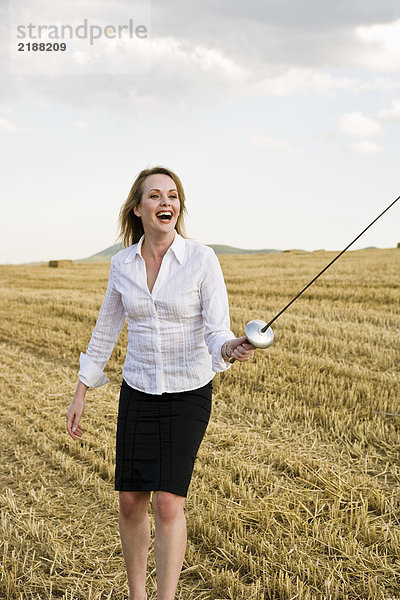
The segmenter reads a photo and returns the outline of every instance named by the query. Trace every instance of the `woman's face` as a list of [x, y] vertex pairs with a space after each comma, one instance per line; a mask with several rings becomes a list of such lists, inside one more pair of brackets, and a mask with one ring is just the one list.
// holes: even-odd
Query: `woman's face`
[[134, 207], [134, 214], [141, 218], [144, 231], [157, 233], [162, 232], [168, 233], [174, 230], [180, 211], [180, 203], [175, 183], [173, 179], [167, 175], [163, 174], [154, 174], [147, 177], [143, 184], [143, 189], [142, 198], [140, 204]]

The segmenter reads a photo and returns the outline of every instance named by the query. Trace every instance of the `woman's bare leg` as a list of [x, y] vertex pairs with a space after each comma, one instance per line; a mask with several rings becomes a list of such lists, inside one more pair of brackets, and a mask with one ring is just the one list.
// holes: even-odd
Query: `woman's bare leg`
[[119, 492], [119, 502], [120, 506], [119, 519], [119, 528], [130, 593], [130, 600], [147, 600], [145, 587], [148, 549], [150, 544], [150, 523], [149, 519], [148, 508], [150, 497], [150, 492], [132, 491]]
[[187, 540], [186, 522], [184, 510], [185, 497], [163, 491], [154, 491], [152, 499], [152, 503], [155, 520], [155, 551], [157, 586], [157, 600], [174, 600], [178, 582], [183, 563]]

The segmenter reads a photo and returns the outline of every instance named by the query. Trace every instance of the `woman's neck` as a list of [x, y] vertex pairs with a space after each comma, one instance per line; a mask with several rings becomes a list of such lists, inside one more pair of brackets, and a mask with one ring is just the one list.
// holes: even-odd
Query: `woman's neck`
[[148, 258], [154, 260], [161, 260], [175, 239], [176, 231], [174, 230], [165, 235], [159, 236], [153, 236], [149, 233], [145, 233], [145, 236], [142, 244], [141, 251], [143, 258]]

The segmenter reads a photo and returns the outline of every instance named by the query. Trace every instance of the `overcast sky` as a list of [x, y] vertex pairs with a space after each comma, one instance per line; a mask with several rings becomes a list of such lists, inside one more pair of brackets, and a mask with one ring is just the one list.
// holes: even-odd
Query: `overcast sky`
[[[118, 213], [138, 172], [145, 167], [162, 164], [176, 171], [183, 181], [188, 203], [187, 234], [203, 243], [225, 244], [246, 248], [342, 249], [400, 193], [400, 5], [398, 0], [232, 0], [193, 0], [107, 1], [1, 1], [0, 115], [1, 201], [0, 264], [89, 256], [116, 242]], [[394, 247], [400, 240], [400, 206], [395, 206], [355, 246]], [[113, 27], [96, 39], [55, 39], [62, 26], [83, 27], [86, 18], [86, 26]], [[66, 42], [66, 51], [27, 51], [27, 44], [41, 41]], [[53, 37], [28, 38], [28, 25], [53, 27]], [[147, 37], [128, 34], [128, 22], [146, 29]], [[126, 25], [119, 38], [109, 39], [119, 26]], [[17, 25], [26, 35], [17, 39]], [[23, 52], [17, 50], [20, 42], [25, 44]]]

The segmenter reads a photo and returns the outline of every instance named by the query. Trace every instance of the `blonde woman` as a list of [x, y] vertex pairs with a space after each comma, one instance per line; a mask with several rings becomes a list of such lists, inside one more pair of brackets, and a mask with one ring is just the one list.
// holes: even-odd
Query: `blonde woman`
[[155, 167], [139, 173], [120, 212], [120, 234], [126, 247], [113, 256], [106, 294], [85, 355], [81, 353], [78, 385], [67, 415], [67, 431], [74, 440], [82, 436], [81, 418], [87, 389], [101, 386], [109, 381], [103, 371], [126, 320], [128, 324], [128, 344], [119, 399], [116, 446], [115, 490], [119, 491], [119, 526], [131, 600], [146, 600], [146, 566], [150, 541], [149, 502], [151, 497], [155, 523], [155, 552], [158, 600], [174, 600], [187, 542], [184, 505], [197, 453], [207, 427], [211, 413], [213, 376], [231, 367], [229, 360], [248, 361], [254, 353], [254, 347], [244, 337], [236, 338], [230, 329], [228, 301], [224, 280], [218, 259], [212, 249], [186, 237], [184, 228], [185, 196], [181, 181], [174, 172], [164, 167]]

